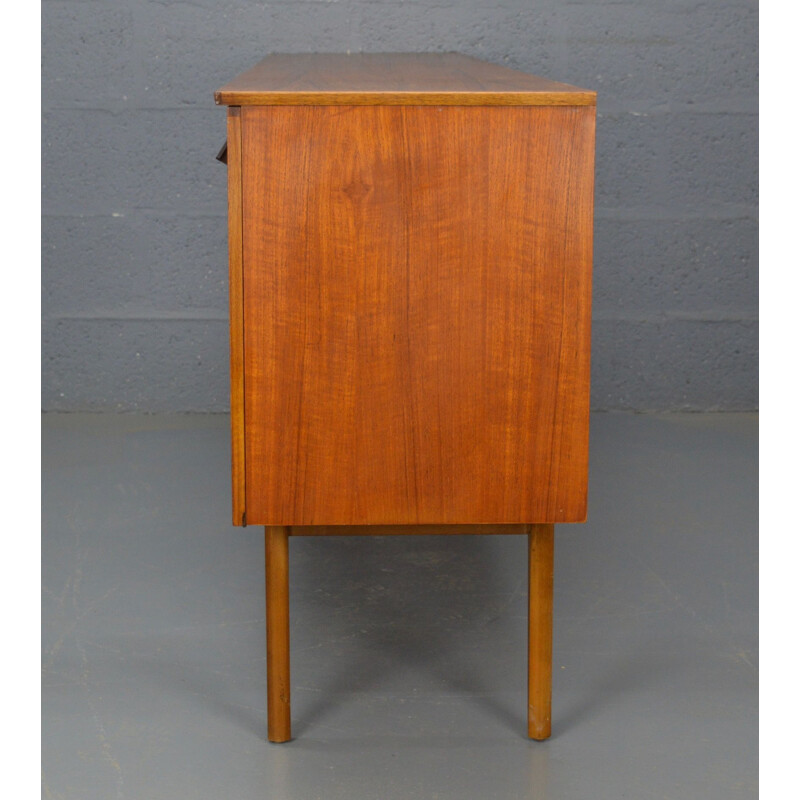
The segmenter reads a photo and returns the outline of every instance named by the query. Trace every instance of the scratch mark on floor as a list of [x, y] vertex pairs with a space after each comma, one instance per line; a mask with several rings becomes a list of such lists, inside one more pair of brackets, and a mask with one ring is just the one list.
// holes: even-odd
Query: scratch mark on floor
[[116, 800], [124, 800], [124, 782], [122, 769], [115, 755], [104, 724], [93, 699], [89, 682], [89, 661], [85, 649], [76, 638], [75, 645], [81, 655], [82, 663], [81, 678], [80, 682], [85, 694], [85, 698], [97, 731], [100, 748], [103, 758], [114, 770], [116, 782]]
[[[671, 587], [663, 577], [634, 553], [630, 553], [631, 557], [644, 569], [646, 573], [655, 578], [676, 605], [687, 613], [698, 623], [711, 639], [718, 639], [719, 630], [702, 618], [694, 608], [679, 594]], [[757, 675], [757, 668], [747, 656], [743, 649], [729, 638], [728, 645], [731, 649], [727, 655], [744, 664], [751, 671]]]

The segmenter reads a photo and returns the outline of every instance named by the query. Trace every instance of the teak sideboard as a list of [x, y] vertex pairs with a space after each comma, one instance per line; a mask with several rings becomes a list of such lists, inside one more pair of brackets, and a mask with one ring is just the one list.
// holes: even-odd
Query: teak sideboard
[[289, 536], [357, 534], [527, 534], [529, 563], [528, 734], [538, 740], [551, 735], [553, 524], [585, 521], [587, 505], [595, 93], [455, 54], [271, 55], [216, 92], [216, 103], [228, 106], [226, 160], [228, 167], [233, 523], [265, 526], [267, 631], [268, 740], [278, 743], [291, 739], [289, 657], [288, 548]]

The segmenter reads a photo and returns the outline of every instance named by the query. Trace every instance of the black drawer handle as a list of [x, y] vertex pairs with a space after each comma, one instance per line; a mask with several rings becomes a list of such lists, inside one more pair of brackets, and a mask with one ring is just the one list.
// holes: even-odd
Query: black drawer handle
[[228, 146], [226, 141], [221, 148], [215, 158], [222, 163], [227, 165], [228, 160], [227, 157]]

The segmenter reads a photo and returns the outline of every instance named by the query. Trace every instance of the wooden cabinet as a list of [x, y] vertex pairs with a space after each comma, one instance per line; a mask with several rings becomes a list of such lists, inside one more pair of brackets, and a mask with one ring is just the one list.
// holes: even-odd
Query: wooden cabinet
[[289, 708], [287, 549], [290, 535], [457, 533], [528, 533], [531, 564], [530, 736], [549, 736], [553, 524], [584, 521], [587, 497], [593, 182], [595, 93], [453, 54], [353, 55], [272, 55], [216, 92], [217, 103], [228, 105], [229, 222], [234, 525], [264, 524], [267, 538], [269, 739], [290, 739]]

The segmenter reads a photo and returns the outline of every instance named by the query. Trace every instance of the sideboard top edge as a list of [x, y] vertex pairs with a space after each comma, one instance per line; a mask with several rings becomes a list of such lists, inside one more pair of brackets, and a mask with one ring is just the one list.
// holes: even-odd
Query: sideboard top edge
[[507, 93], [503, 94], [465, 93], [382, 93], [360, 92], [320, 93], [261, 93], [226, 91], [222, 90], [214, 95], [216, 104], [231, 106], [287, 106], [291, 105], [314, 106], [334, 105], [351, 106], [395, 105], [418, 106], [596, 106], [596, 94], [592, 92], [576, 93]]
[[338, 54], [272, 54], [215, 92], [215, 102], [220, 105], [416, 105], [501, 106], [587, 106], [596, 105], [596, 92], [572, 86], [456, 53]]

